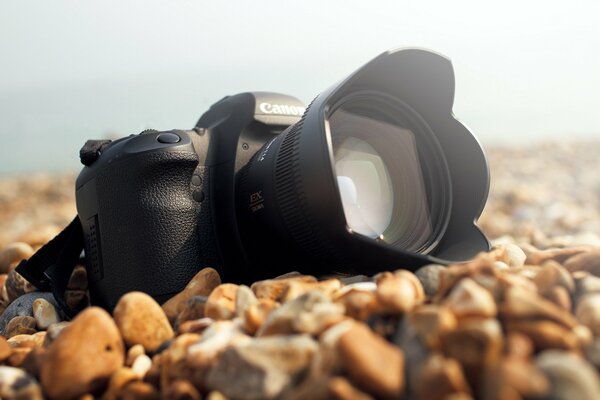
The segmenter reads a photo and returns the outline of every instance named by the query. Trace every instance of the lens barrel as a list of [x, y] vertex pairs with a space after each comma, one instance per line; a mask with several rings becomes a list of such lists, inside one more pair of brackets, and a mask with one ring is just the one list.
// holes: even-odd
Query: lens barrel
[[478, 252], [489, 249], [488, 241], [474, 223], [486, 201], [489, 185], [489, 171], [481, 146], [470, 132], [453, 117], [454, 77], [451, 64], [446, 58], [425, 50], [408, 49], [385, 52], [340, 83], [318, 96], [308, 108], [301, 120], [267, 143], [238, 175], [236, 194], [238, 222], [242, 242], [253, 267], [253, 277], [272, 276], [293, 269], [318, 275], [338, 272], [367, 274], [393, 268], [414, 268], [432, 262], [444, 263], [469, 259]]

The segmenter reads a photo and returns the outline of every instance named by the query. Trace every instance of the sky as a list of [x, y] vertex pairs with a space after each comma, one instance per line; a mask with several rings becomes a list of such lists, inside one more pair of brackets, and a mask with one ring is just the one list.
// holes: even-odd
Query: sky
[[8, 143], [0, 147], [0, 174], [78, 170], [78, 150], [86, 139], [135, 133], [150, 127], [158, 129], [191, 128], [205, 109], [224, 96], [250, 90], [273, 91], [293, 95], [305, 102], [387, 49], [402, 47], [424, 47], [446, 55], [453, 61], [456, 77], [455, 115], [477, 135], [485, 146], [569, 137], [600, 137], [600, 1], [432, 1], [279, 1], [89, 0], [84, 2], [67, 0], [0, 0], [0, 136]]

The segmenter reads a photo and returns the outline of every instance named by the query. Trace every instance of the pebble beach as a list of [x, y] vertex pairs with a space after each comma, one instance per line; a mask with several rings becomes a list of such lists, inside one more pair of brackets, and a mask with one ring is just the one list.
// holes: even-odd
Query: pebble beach
[[70, 279], [65, 296], [68, 305], [83, 310], [70, 322], [59, 312], [52, 294], [39, 292], [13, 269], [57, 233], [75, 217], [74, 192], [75, 174], [0, 177], [0, 399], [327, 399], [504, 400], [537, 399], [597, 399], [600, 395], [600, 175], [597, 167], [600, 141], [580, 140], [486, 148], [491, 171], [490, 198], [478, 223], [494, 244], [492, 250], [466, 263], [447, 266], [427, 265], [412, 273], [397, 266], [377, 275], [321, 280], [294, 272], [247, 286], [225, 283], [213, 268], [202, 268], [181, 292], [161, 305], [142, 292], [125, 293], [111, 313], [90, 305], [85, 267], [78, 265]]

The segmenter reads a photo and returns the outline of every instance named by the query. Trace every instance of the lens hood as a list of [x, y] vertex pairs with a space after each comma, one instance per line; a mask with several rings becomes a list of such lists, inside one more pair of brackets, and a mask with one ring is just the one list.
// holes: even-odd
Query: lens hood
[[[464, 261], [489, 248], [489, 242], [476, 223], [487, 198], [489, 187], [489, 168], [482, 147], [472, 133], [454, 117], [452, 110], [455, 82], [452, 64], [446, 57], [424, 49], [399, 49], [385, 52], [315, 98], [300, 121], [269, 142], [257, 154], [241, 177], [238, 205], [241, 235], [250, 260], [266, 269], [275, 268], [287, 259], [303, 272], [316, 273], [324, 270], [369, 273], [392, 268], [415, 268], [428, 263], [447, 263]], [[382, 165], [387, 165], [390, 186], [399, 186], [402, 178], [409, 183], [389, 196], [395, 203], [383, 217], [402, 227], [387, 230], [401, 239], [394, 241], [383, 234], [371, 237], [353, 228], [341, 193], [356, 193], [361, 187], [346, 184], [346, 178], [337, 176], [336, 144], [343, 135], [361, 136], [352, 143], [367, 142], [358, 153], [355, 170], [380, 155]], [[358, 119], [351, 120], [337, 133], [333, 121], [340, 110], [365, 120], [363, 132], [346, 134], [343, 129], [358, 129]], [[381, 189], [358, 171], [357, 185]], [[361, 212], [370, 207], [372, 213], [378, 213], [378, 204], [384, 204], [375, 196], [371, 196], [373, 203], [368, 207], [363, 204]], [[420, 167], [409, 180], [404, 176], [417, 161]], [[406, 246], [411, 236], [424, 239], [411, 248]], [[251, 198], [261, 197], [261, 208], [253, 208]], [[377, 177], [374, 167], [369, 167], [371, 177]], [[405, 136], [404, 141], [397, 141], [393, 136]], [[379, 149], [371, 152], [369, 142]]]

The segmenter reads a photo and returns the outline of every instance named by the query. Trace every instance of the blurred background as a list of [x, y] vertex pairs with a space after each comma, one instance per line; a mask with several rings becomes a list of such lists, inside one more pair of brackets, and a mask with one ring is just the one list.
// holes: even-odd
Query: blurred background
[[223, 96], [251, 90], [275, 91], [297, 96], [305, 102], [381, 52], [394, 47], [426, 47], [452, 58], [456, 76], [455, 115], [477, 135], [488, 152], [492, 169], [491, 197], [481, 222], [488, 233], [497, 238], [507, 235], [539, 245], [598, 242], [600, 185], [596, 164], [600, 137], [600, 3], [594, 0], [571, 2], [509, 0], [493, 4], [479, 1], [283, 1], [137, 1], [5, 0], [0, 3], [0, 133], [5, 142], [0, 147], [0, 244], [48, 225], [50, 231], [74, 216], [72, 179], [80, 168], [77, 152], [86, 139], [127, 135], [149, 129], [191, 128], [203, 111]]

